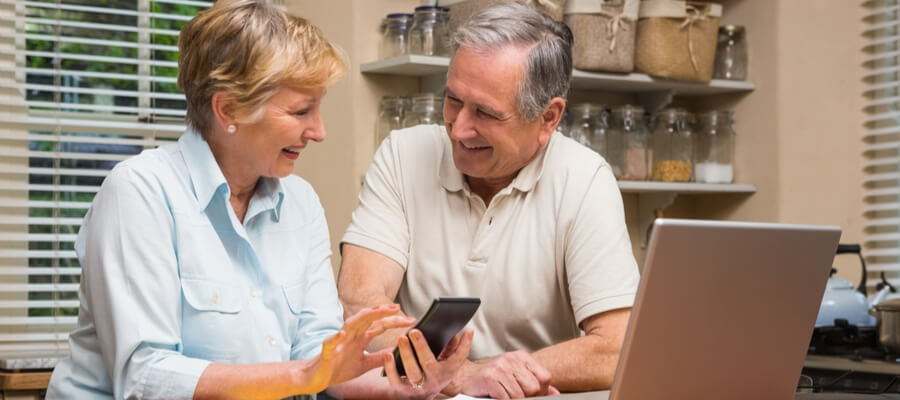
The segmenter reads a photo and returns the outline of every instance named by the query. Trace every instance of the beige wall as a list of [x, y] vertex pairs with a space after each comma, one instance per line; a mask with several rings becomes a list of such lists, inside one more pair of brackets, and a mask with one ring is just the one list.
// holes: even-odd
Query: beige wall
[[[722, 195], [680, 196], [667, 211], [667, 216], [840, 225], [844, 230], [844, 242], [857, 242], [861, 239], [862, 201], [860, 162], [861, 100], [859, 19], [862, 11], [856, 2], [833, 0], [727, 0], [723, 21], [747, 25], [751, 64], [750, 77], [758, 89], [748, 94], [718, 96], [711, 98], [680, 98], [675, 101], [698, 111], [727, 107], [736, 111], [738, 139], [736, 159], [736, 180], [756, 184], [759, 191], [752, 195]], [[377, 25], [387, 12], [409, 11], [419, 3], [415, 0], [289, 0], [289, 11], [308, 18], [324, 30], [327, 36], [346, 50], [350, 61], [347, 78], [329, 90], [323, 108], [328, 137], [324, 143], [312, 146], [298, 165], [296, 172], [311, 182], [320, 194], [329, 223], [334, 249], [348, 224], [362, 176], [374, 151], [373, 131], [378, 99], [385, 94], [412, 94], [418, 90], [418, 79], [360, 74], [359, 65], [377, 58]], [[637, 195], [625, 195], [626, 216], [633, 239], [637, 242]], [[841, 275], [855, 282], [859, 273], [854, 259], [837, 259]]]

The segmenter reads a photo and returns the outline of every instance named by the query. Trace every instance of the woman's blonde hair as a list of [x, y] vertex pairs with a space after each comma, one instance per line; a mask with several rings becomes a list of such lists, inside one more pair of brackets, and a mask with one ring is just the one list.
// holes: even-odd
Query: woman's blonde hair
[[200, 13], [183, 27], [178, 41], [179, 57], [178, 85], [185, 93], [187, 105], [187, 122], [205, 138], [210, 133], [213, 120], [211, 101], [214, 92], [224, 92], [235, 102], [234, 117], [240, 123], [253, 122], [260, 117], [261, 107], [282, 87], [305, 88], [324, 87], [333, 83], [345, 73], [346, 65], [336, 47], [326, 40], [320, 30], [302, 18], [291, 16], [282, 10], [261, 0], [219, 0], [210, 8]]

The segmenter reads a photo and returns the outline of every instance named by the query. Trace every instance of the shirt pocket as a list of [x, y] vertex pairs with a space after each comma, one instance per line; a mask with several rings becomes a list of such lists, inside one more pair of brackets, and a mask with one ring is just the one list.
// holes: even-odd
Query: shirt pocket
[[305, 283], [301, 281], [301, 283], [289, 285], [283, 285], [282, 287], [285, 298], [291, 313], [299, 317], [303, 309], [304, 303], [304, 299], [306, 292]]
[[198, 311], [209, 311], [230, 314], [235, 314], [241, 311], [243, 301], [242, 296], [242, 291], [237, 287], [206, 280], [182, 278], [182, 287], [185, 298], [191, 307]]
[[292, 343], [296, 343], [299, 341], [298, 334], [300, 327], [301, 316], [305, 302], [306, 289], [305, 282], [281, 286], [283, 292], [288, 312], [284, 315], [287, 322], [288, 337], [291, 338]]
[[216, 362], [231, 363], [239, 357], [246, 343], [244, 317], [241, 313], [244, 301], [243, 292], [239, 287], [207, 280], [188, 278], [182, 278], [181, 283], [185, 303], [182, 308], [182, 338], [184, 349], [184, 355]]

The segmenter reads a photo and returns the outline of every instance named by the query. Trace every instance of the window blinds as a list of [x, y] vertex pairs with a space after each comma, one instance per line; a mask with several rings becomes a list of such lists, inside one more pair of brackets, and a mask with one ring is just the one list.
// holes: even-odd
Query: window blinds
[[185, 100], [176, 87], [178, 33], [186, 21], [213, 3], [187, 0], [74, 0], [34, 1], [0, 0], [0, 355], [25, 353], [45, 355], [65, 354], [67, 337], [77, 320], [80, 269], [73, 245], [82, 219], [106, 174], [116, 163], [142, 151], [176, 139], [184, 129]]
[[[866, 43], [863, 49], [865, 55], [863, 80], [866, 86], [864, 93], [865, 102], [864, 111], [866, 115], [864, 122], [864, 214], [865, 218], [864, 233], [864, 251], [870, 271], [880, 275], [882, 271], [895, 286], [900, 284], [900, 214], [900, 2], [896, 0], [870, 0], [863, 3], [866, 10], [863, 33]], [[870, 286], [877, 285], [878, 279], [868, 279]]]

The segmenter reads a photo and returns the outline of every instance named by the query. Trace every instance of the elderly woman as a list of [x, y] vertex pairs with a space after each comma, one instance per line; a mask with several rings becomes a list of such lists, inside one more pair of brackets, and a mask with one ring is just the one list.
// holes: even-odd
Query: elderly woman
[[[437, 359], [417, 333], [411, 340], [429, 382], [409, 382], [397, 375], [390, 350], [369, 354], [363, 351], [371, 339], [389, 328], [408, 327], [413, 321], [399, 314], [396, 304], [370, 308], [344, 322], [331, 270], [329, 237], [323, 210], [311, 186], [290, 172], [305, 146], [325, 139], [319, 108], [327, 86], [338, 80], [346, 68], [336, 49], [310, 23], [257, 0], [220, 0], [185, 26], [179, 39], [180, 63], [178, 82], [187, 97], [189, 128], [176, 144], [166, 145], [120, 163], [107, 177], [83, 223], [75, 246], [83, 268], [79, 325], [70, 337], [71, 355], [54, 370], [47, 398], [163, 398], [276, 398], [316, 393], [326, 388], [337, 397], [431, 397], [448, 383], [469, 352], [471, 331], [452, 342]], [[404, 367], [418, 371], [419, 365], [410, 355], [410, 341], [400, 339]], [[377, 367], [383, 365], [388, 377], [382, 377]]]

